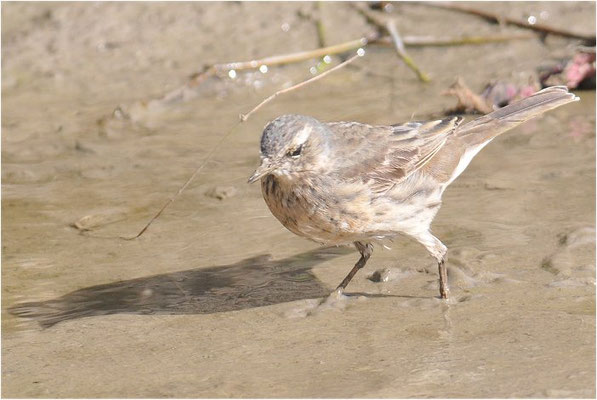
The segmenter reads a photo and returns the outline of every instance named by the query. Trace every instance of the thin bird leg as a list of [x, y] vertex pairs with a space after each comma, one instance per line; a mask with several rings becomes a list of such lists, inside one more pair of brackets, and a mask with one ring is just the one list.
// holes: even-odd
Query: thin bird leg
[[410, 235], [414, 238], [426, 248], [429, 252], [438, 262], [439, 278], [439, 283], [440, 297], [443, 299], [447, 299], [449, 294], [448, 280], [447, 267], [445, 262], [447, 251], [447, 249], [445, 245], [428, 231], [416, 232]]
[[448, 297], [449, 290], [448, 283], [447, 268], [445, 264], [445, 260], [443, 257], [439, 263], [438, 262], [439, 276], [439, 287], [440, 295], [442, 299], [447, 299]]
[[339, 285], [336, 290], [344, 290], [352, 279], [359, 269], [363, 268], [370, 257], [372, 253], [372, 244], [364, 244], [360, 242], [355, 242], [355, 246], [359, 251], [361, 255], [360, 258], [352, 269]]

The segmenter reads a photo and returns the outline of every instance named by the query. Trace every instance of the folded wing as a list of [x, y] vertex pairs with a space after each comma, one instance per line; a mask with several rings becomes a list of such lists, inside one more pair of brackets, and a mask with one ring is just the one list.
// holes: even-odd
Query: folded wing
[[330, 123], [329, 126], [332, 131], [337, 142], [334, 147], [337, 151], [335, 159], [337, 164], [332, 170], [337, 171], [338, 179], [361, 181], [369, 185], [374, 192], [382, 193], [390, 189], [429, 162], [433, 157], [444, 145], [449, 136], [462, 121], [462, 117], [452, 117], [433, 121], [419, 122], [409, 122], [404, 124], [388, 126], [374, 126], [346, 122]]

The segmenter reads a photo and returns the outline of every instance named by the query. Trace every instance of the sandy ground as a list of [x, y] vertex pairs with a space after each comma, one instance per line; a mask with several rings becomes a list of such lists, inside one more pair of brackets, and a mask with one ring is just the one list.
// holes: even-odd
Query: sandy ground
[[[195, 94], [196, 98], [167, 107], [149, 107], [146, 102], [180, 86], [205, 64], [248, 59], [318, 47], [315, 25], [303, 16], [316, 11], [310, 3], [3, 3], [2, 12], [2, 396], [8, 397], [595, 397], [595, 92], [577, 92], [582, 99], [498, 138], [479, 155], [444, 195], [444, 205], [432, 228], [448, 247], [453, 300], [446, 304], [437, 299], [436, 266], [421, 246], [407, 239], [395, 241], [390, 251], [376, 251], [367, 267], [351, 282], [347, 297], [318, 308], [316, 304], [336, 286], [358, 257], [354, 249], [323, 249], [286, 231], [268, 212], [257, 186], [244, 183], [258, 163], [258, 140], [264, 123], [282, 113], [304, 113], [325, 120], [353, 120], [382, 124], [427, 117], [454, 105], [454, 100], [438, 95], [460, 75], [477, 91], [491, 79], [524, 80], [541, 63], [571, 54], [571, 41], [555, 38], [476, 46], [412, 49], [412, 55], [433, 80], [422, 86], [389, 48], [371, 47], [355, 65], [268, 105], [226, 139], [194, 182], [141, 238], [128, 242], [113, 237], [135, 234], [199, 165], [236, 119], [278, 88], [306, 78], [317, 60], [205, 83]], [[491, 25], [477, 18], [405, 3], [396, 10], [398, 25], [404, 35], [484, 34], [522, 30]], [[594, 33], [595, 3], [548, 3], [478, 4], [474, 6], [518, 17], [542, 14], [551, 25]], [[324, 4], [321, 11], [329, 44], [357, 38], [372, 28], [346, 4]], [[71, 225], [78, 221], [91, 229], [89, 238]], [[370, 278], [376, 270], [387, 281]]]

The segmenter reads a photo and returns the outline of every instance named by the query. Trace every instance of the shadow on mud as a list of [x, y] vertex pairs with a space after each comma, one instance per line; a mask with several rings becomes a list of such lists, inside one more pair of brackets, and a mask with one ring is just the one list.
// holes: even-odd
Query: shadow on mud
[[331, 289], [323, 285], [310, 271], [314, 266], [324, 261], [355, 251], [348, 248], [320, 248], [280, 260], [272, 260], [270, 255], [263, 255], [246, 259], [234, 264], [201, 268], [94, 286], [75, 291], [56, 299], [40, 302], [31, 302], [18, 304], [8, 310], [13, 315], [36, 320], [45, 329], [61, 321], [85, 317], [122, 313], [137, 314], [204, 314], [246, 309], [305, 299], [321, 297], [329, 294]]

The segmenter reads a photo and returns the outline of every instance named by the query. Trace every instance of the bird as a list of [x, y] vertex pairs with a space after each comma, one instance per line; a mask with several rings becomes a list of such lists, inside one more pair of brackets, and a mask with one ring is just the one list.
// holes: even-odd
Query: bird
[[447, 187], [464, 171], [475, 155], [496, 137], [526, 121], [547, 111], [580, 99], [563, 86], [551, 86], [532, 95], [466, 123], [460, 115], [429, 121], [414, 121], [391, 125], [371, 125], [355, 122], [321, 122], [313, 117], [291, 114], [279, 116], [264, 127], [260, 143], [260, 165], [248, 180], [249, 184], [260, 180], [263, 197], [272, 214], [292, 233], [324, 245], [354, 245], [361, 257], [336, 289], [339, 293], [343, 292], [356, 273], [365, 266], [373, 251], [373, 246], [400, 235], [409, 236], [421, 244], [437, 261], [439, 276], [439, 292], [441, 299], [448, 299], [449, 291], [446, 262], [447, 248], [431, 231], [430, 227], [442, 203], [442, 196]]

